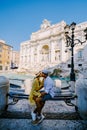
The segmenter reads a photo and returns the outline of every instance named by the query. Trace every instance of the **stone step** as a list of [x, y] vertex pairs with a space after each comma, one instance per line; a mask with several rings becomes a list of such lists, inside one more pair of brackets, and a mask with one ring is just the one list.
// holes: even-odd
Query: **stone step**
[[[67, 113], [63, 112], [65, 113], [61, 112], [63, 113], [43, 113], [45, 117], [45, 119], [50, 119], [54, 120], [52, 119], [66, 120], [81, 120], [81, 119], [78, 113], [74, 112]], [[22, 112], [16, 111], [12, 112], [8, 111], [3, 112], [0, 116], [0, 118], [13, 119], [31, 119], [31, 114], [27, 112]]]

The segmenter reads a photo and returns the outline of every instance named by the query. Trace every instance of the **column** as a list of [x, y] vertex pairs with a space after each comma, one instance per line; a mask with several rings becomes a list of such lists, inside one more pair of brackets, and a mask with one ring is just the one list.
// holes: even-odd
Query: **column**
[[55, 43], [52, 41], [51, 42], [51, 53], [50, 51], [51, 55], [51, 63], [54, 63], [55, 61], [55, 45], [54, 47]]
[[40, 55], [40, 46], [37, 46], [37, 63], [40, 63], [41, 56]]
[[31, 66], [34, 62], [34, 49], [32, 45], [31, 50]]
[[61, 58], [61, 62], [66, 62], [67, 59], [66, 58], [65, 48], [66, 49], [65, 45], [66, 47], [65, 42], [63, 37], [65, 36], [61, 35], [60, 46], [61, 44], [61, 53], [60, 51]]

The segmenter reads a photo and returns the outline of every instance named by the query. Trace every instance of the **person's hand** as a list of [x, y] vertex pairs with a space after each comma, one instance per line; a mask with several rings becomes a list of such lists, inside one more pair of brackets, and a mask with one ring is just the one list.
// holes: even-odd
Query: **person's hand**
[[41, 97], [43, 97], [46, 93], [47, 92], [41, 92]]

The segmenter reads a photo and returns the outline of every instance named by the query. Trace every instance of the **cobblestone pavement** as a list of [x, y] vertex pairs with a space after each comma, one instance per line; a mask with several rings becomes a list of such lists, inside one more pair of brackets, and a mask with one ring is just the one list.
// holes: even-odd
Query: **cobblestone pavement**
[[67, 120], [45, 120], [40, 124], [36, 126], [32, 126], [31, 124], [31, 120], [29, 119], [30, 120], [26, 119], [15, 119], [17, 120], [13, 119], [9, 120], [11, 119], [0, 119], [0, 130], [35, 130], [33, 129], [38, 130], [86, 130], [87, 126], [87, 121], [81, 121], [71, 120], [73, 121]]
[[36, 126], [32, 126], [31, 121], [30, 111], [30, 107], [28, 101], [29, 100], [20, 100], [17, 104], [13, 105], [10, 105], [7, 110], [8, 114], [9, 113], [11, 114], [6, 115], [6, 112], [4, 112], [4, 116], [0, 116], [0, 130], [86, 130], [87, 128], [87, 120], [82, 120], [79, 116], [75, 111], [75, 108], [71, 106], [67, 106], [63, 101], [47, 101], [43, 109], [43, 113], [44, 113], [46, 117], [41, 124], [40, 124]]

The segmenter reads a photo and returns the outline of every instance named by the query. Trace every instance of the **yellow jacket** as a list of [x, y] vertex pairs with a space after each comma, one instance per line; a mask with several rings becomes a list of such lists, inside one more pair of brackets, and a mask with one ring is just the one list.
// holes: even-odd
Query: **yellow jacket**
[[35, 105], [35, 100], [33, 99], [36, 95], [36, 97], [40, 97], [41, 95], [41, 94], [39, 90], [43, 87], [43, 80], [42, 82], [38, 79], [40, 78], [36, 78], [33, 80], [32, 87], [29, 97], [29, 101], [31, 105]]

